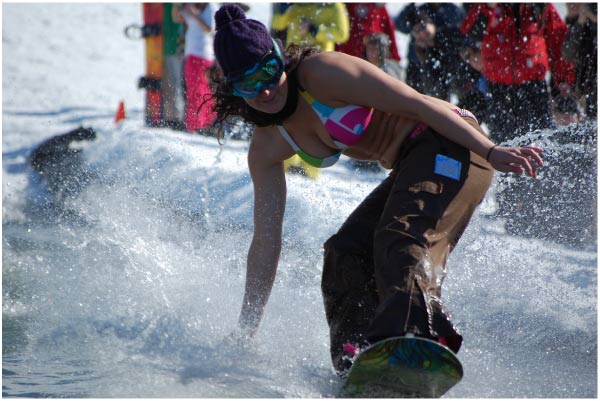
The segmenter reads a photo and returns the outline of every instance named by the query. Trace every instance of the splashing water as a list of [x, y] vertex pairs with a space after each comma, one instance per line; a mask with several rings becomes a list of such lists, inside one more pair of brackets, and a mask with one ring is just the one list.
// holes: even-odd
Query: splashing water
[[506, 176], [501, 177], [499, 188], [499, 210], [496, 214], [507, 219], [507, 228], [509, 233], [556, 241], [577, 247], [590, 248], [595, 247], [597, 232], [597, 188], [596, 184], [597, 170], [597, 128], [595, 122], [587, 121], [578, 125], [571, 125], [552, 131], [539, 131], [524, 137], [516, 138], [508, 145], [519, 146], [534, 144], [544, 149], [545, 166], [542, 170], [538, 180], [531, 180], [524, 177]]
[[[97, 140], [84, 146], [85, 166], [97, 178], [84, 181], [76, 195], [55, 201], [51, 192], [31, 173], [18, 210], [4, 213], [3, 245], [4, 395], [102, 397], [157, 396], [230, 397], [327, 397], [335, 395], [340, 382], [333, 372], [328, 355], [328, 335], [320, 293], [321, 245], [383, 175], [379, 173], [356, 173], [347, 160], [324, 172], [317, 182], [290, 175], [283, 255], [275, 286], [258, 338], [250, 347], [239, 348], [224, 340], [235, 328], [244, 285], [245, 257], [252, 231], [252, 187], [245, 166], [246, 142], [231, 141], [221, 150], [214, 139], [187, 136], [166, 131], [124, 127], [123, 131], [99, 130]], [[448, 394], [455, 397], [583, 397], [596, 395], [596, 252], [542, 240], [506, 235], [500, 219], [493, 217], [493, 194], [489, 195], [450, 259], [444, 298], [466, 340], [459, 356], [465, 367], [465, 379]]]

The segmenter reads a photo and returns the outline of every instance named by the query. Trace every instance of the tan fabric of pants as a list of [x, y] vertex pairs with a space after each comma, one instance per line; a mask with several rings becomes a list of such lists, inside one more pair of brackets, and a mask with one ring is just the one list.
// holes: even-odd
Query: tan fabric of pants
[[[324, 266], [322, 284], [326, 315], [330, 329], [331, 356], [336, 369], [340, 369], [343, 343], [359, 344], [364, 340], [372, 342], [410, 332], [429, 338], [444, 337], [450, 348], [457, 352], [463, 340], [452, 324], [441, 302], [441, 286], [446, 273], [447, 257], [460, 238], [475, 210], [482, 200], [491, 183], [494, 171], [484, 159], [429, 129], [414, 139], [407, 140], [401, 149], [396, 163], [391, 173], [353, 212], [335, 235], [325, 243]], [[434, 173], [435, 155], [443, 155], [461, 162], [460, 180], [456, 180]]]

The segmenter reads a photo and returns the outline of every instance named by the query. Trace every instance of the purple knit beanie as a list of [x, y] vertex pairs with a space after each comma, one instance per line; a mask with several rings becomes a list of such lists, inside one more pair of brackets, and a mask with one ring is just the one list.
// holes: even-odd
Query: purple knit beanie
[[273, 49], [273, 42], [267, 29], [261, 22], [246, 18], [244, 11], [238, 6], [234, 4], [225, 4], [215, 13], [216, 32], [214, 40], [214, 51], [217, 61], [226, 77], [231, 73], [245, 70], [250, 68], [258, 62], [266, 53]]

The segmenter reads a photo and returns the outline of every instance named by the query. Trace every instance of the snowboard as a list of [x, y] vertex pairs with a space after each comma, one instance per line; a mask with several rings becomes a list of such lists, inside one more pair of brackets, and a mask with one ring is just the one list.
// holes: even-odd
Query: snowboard
[[432, 340], [411, 336], [394, 337], [375, 343], [362, 351], [356, 356], [346, 379], [340, 390], [338, 396], [342, 398], [439, 398], [460, 381], [463, 375], [462, 365], [454, 353], [446, 347]]
[[145, 41], [146, 69], [145, 74], [139, 81], [138, 87], [146, 90], [145, 122], [149, 126], [161, 126], [163, 121], [162, 98], [162, 84], [164, 57], [164, 38], [162, 33], [163, 21], [163, 3], [143, 3], [143, 22], [142, 35]]
[[145, 75], [139, 79], [138, 88], [146, 90], [145, 115], [146, 126], [159, 127], [167, 126], [177, 129], [183, 129], [183, 108], [184, 104], [182, 68], [183, 64], [183, 43], [181, 35], [181, 24], [174, 22], [171, 14], [174, 3], [142, 3], [143, 25], [131, 24], [125, 28], [125, 36], [131, 39], [143, 39], [145, 43]]

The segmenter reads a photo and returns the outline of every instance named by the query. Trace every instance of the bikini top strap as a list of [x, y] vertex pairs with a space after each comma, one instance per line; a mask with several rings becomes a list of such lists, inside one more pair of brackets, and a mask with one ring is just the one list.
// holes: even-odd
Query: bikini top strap
[[300, 95], [307, 101], [307, 103], [312, 105], [315, 101], [315, 98], [306, 91], [304, 90], [299, 90]]
[[298, 146], [286, 130], [282, 125], [277, 125], [277, 127], [281, 135], [292, 148], [296, 153], [300, 150], [299, 146]]

